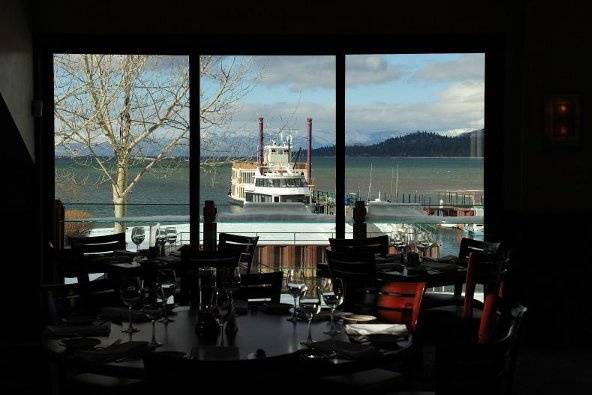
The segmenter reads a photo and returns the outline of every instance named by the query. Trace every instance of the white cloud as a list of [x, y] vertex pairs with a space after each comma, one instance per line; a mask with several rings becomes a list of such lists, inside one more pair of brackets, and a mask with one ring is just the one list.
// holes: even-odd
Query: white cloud
[[250, 146], [256, 146], [258, 131], [258, 118], [263, 116], [266, 139], [277, 138], [280, 129], [293, 136], [295, 147], [305, 146], [306, 141], [306, 119], [310, 117], [313, 121], [313, 147], [333, 145], [335, 141], [335, 104], [324, 104], [312, 102], [303, 102], [299, 103], [289, 102], [274, 102], [272, 103], [243, 103], [233, 118], [232, 123], [228, 129], [250, 142]]
[[335, 89], [335, 80], [336, 76], [335, 69], [336, 65], [334, 56], [258, 56], [253, 58], [261, 74], [260, 84], [269, 86], [282, 85], [288, 85], [289, 89], [293, 91], [299, 91], [305, 89]]
[[[291, 91], [298, 91], [306, 89], [335, 89], [336, 67], [335, 57], [331, 56], [258, 56], [253, 58], [261, 76], [259, 83], [263, 85], [272, 86], [287, 85]], [[405, 74], [405, 70], [398, 66], [388, 62], [384, 55], [367, 55], [359, 56], [353, 55], [347, 57], [346, 72], [346, 82], [348, 87], [377, 84], [383, 83], [400, 79]]]
[[434, 82], [477, 81], [484, 81], [485, 59], [484, 54], [479, 53], [475, 54], [464, 54], [460, 59], [429, 63], [418, 69], [413, 75], [412, 79]]
[[346, 108], [346, 128], [348, 132], [348, 140], [361, 143], [377, 140], [374, 136], [379, 136], [386, 131], [393, 131], [408, 132], [418, 130], [428, 130], [445, 134], [452, 130], [459, 129], [472, 130], [482, 128], [484, 123], [484, 82], [463, 82], [452, 85], [437, 96], [433, 102], [425, 102], [405, 104], [378, 102], [361, 105], [351, 105]]
[[379, 84], [400, 79], [404, 74], [404, 70], [388, 62], [385, 56], [381, 55], [351, 55], [346, 58], [346, 83], [347, 87], [352, 87], [360, 85], [366, 85]]

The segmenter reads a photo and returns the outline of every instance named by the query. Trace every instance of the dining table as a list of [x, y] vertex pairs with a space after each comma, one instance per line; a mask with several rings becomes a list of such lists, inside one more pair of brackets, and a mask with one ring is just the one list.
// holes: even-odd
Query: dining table
[[[463, 266], [458, 264], [456, 260], [447, 259], [443, 260], [422, 257], [418, 265], [410, 266], [405, 263], [402, 254], [398, 254], [383, 256], [378, 254], [375, 258], [377, 274], [377, 280], [384, 282], [424, 282], [429, 287], [454, 286], [454, 294], [458, 296], [462, 293], [462, 285], [465, 280], [467, 269]], [[328, 263], [317, 263], [317, 276], [324, 277], [331, 277]]]
[[[199, 312], [187, 306], [179, 306], [174, 309], [174, 321], [167, 324], [156, 323], [156, 340], [161, 344], [155, 351], [177, 352], [187, 357], [208, 360], [248, 360], [264, 355], [270, 357], [303, 352], [310, 349], [305, 343], [308, 334], [306, 321], [291, 322], [287, 319], [290, 313], [281, 314], [265, 312], [259, 304], [248, 307], [244, 313], [236, 316], [236, 326], [237, 330], [234, 334], [221, 331], [214, 336], [201, 336], [195, 331]], [[327, 319], [314, 319], [311, 325], [312, 338], [315, 342], [331, 340], [340, 343], [349, 343], [370, 348], [377, 353], [371, 358], [351, 358], [339, 353], [322, 359], [323, 367], [322, 371], [326, 374], [340, 373], [374, 367], [401, 360], [410, 352], [412, 341], [411, 335], [394, 339], [386, 348], [381, 344], [375, 347], [371, 344], [361, 344], [350, 339], [343, 329], [340, 334], [331, 336], [324, 333], [330, 327]], [[123, 358], [114, 361], [93, 363], [77, 360], [75, 351], [70, 350], [64, 346], [63, 339], [44, 336], [43, 343], [53, 362], [66, 369], [71, 368], [112, 376], [131, 378], [145, 378], [143, 359], [138, 357], [129, 359]], [[97, 339], [97, 348], [106, 347], [113, 344], [129, 342], [150, 342], [152, 334], [152, 327], [150, 322], [133, 323], [139, 332], [131, 334], [123, 333], [122, 329], [128, 324], [124, 322], [109, 322], [110, 330], [108, 335], [90, 337]], [[319, 367], [317, 359], [314, 367]]]

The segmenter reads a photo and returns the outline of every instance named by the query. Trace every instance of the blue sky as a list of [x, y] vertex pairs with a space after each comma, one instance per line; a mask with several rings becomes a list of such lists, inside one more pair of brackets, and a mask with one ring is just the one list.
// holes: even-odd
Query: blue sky
[[[347, 143], [370, 143], [417, 130], [427, 130], [450, 135], [483, 127], [484, 54], [408, 54], [402, 55], [351, 55], [346, 58], [346, 123]], [[293, 133], [296, 142], [303, 142], [306, 118], [313, 118], [315, 147], [334, 143], [335, 119], [335, 59], [330, 56], [259, 56], [253, 58], [253, 76], [258, 76], [251, 91], [239, 101], [231, 124], [226, 128], [250, 136], [257, 133], [257, 117], [262, 116], [266, 121], [266, 130], [270, 136], [281, 127], [299, 129]], [[208, 81], [201, 81], [207, 88]]]

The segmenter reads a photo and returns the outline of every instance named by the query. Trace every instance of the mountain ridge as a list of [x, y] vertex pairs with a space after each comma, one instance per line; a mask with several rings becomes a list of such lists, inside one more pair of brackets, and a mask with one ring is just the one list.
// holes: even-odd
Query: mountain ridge
[[[419, 131], [407, 134], [402, 136], [392, 137], [377, 143], [364, 145], [359, 144], [351, 145], [345, 147], [345, 154], [349, 156], [398, 156], [431, 157], [478, 157], [483, 156], [483, 145], [482, 138], [484, 133], [484, 129], [479, 129], [460, 134], [456, 136], [451, 136], [441, 135], [433, 132]], [[324, 156], [335, 156], [335, 146], [327, 146], [314, 149], [312, 151], [313, 156], [323, 157]]]

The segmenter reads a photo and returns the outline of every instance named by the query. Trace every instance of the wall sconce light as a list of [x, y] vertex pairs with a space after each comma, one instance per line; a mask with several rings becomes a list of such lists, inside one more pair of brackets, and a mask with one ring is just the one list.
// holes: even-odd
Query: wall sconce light
[[555, 94], [551, 95], [545, 95], [545, 133], [547, 142], [552, 145], [561, 146], [571, 146], [579, 143], [580, 137], [580, 99], [579, 95], [571, 94]]

